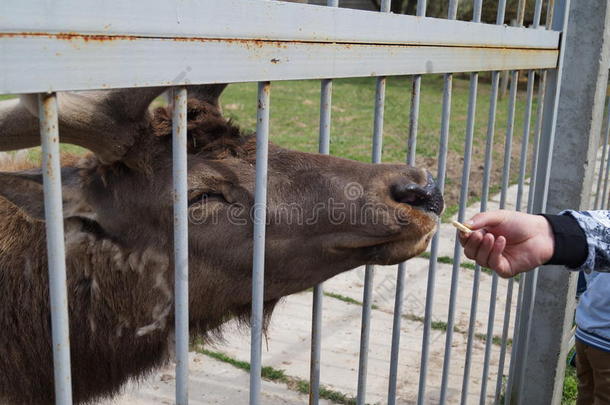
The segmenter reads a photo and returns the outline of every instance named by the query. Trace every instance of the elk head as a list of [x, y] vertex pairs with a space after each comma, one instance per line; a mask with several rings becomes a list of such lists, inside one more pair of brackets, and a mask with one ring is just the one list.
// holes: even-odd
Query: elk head
[[[391, 264], [400, 262], [420, 253], [426, 248], [443, 207], [442, 198], [428, 171], [404, 165], [366, 164], [334, 157], [298, 152], [270, 145], [266, 244], [265, 301], [273, 302], [285, 295], [308, 288], [340, 272], [365, 264]], [[152, 251], [172, 261], [172, 209], [171, 114], [166, 108], [149, 113], [149, 104], [164, 88], [135, 89], [58, 94], [60, 141], [83, 146], [94, 153], [76, 165], [64, 166], [62, 173], [68, 256], [71, 242], [83, 236], [108, 239], [125, 251]], [[189, 87], [188, 122], [189, 231], [190, 302], [193, 325], [207, 330], [223, 321], [229, 312], [249, 305], [252, 255], [252, 218], [255, 182], [255, 136], [244, 134], [221, 114], [218, 99], [225, 85], [206, 85]], [[0, 148], [4, 150], [38, 145], [39, 139], [34, 98], [22, 95], [21, 100], [5, 101], [0, 110]], [[44, 222], [40, 171], [0, 174], [0, 195], [12, 202], [31, 218]]]

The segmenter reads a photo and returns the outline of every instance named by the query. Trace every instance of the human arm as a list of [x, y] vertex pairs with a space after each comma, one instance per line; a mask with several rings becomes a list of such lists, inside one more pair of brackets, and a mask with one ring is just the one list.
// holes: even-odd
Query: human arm
[[[609, 211], [595, 211], [598, 218], [604, 212], [608, 223], [606, 227], [598, 221], [589, 221], [589, 226], [581, 225], [583, 218], [591, 218], [591, 213], [568, 211], [558, 215], [533, 215], [512, 211], [500, 210], [477, 214], [466, 224], [475, 231], [469, 234], [460, 233], [460, 241], [464, 247], [465, 255], [483, 266], [494, 269], [503, 277], [512, 277], [519, 273], [530, 270], [544, 264], [559, 264], [578, 269], [590, 267], [592, 262], [597, 258], [596, 267], [601, 267], [605, 257], [606, 271], [610, 271], [610, 219]], [[600, 228], [606, 229], [606, 233], [598, 232], [589, 233], [586, 229], [594, 227], [593, 222]], [[597, 249], [591, 245], [597, 246], [604, 243], [604, 239], [608, 249]], [[590, 258], [592, 251], [596, 252], [594, 257]]]

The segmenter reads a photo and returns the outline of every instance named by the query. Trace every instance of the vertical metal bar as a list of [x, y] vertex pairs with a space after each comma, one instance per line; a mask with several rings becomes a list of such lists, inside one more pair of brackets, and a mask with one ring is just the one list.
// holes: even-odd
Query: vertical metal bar
[[[406, 265], [404, 262], [399, 264], [397, 274], [396, 288], [393, 319], [393, 325], [391, 351], [390, 370], [388, 388], [388, 405], [396, 405], [396, 400], [399, 350], [400, 346], [400, 334], [402, 314], [402, 306], [404, 299], [405, 290], [404, 286], [406, 273]], [[409, 132], [407, 144], [407, 154], [406, 163], [411, 166], [415, 166], [418, 124], [420, 100], [421, 80], [421, 75], [413, 75], [409, 127]], [[418, 2], [417, 16], [425, 14], [425, 0]]]
[[[447, 147], [449, 139], [449, 122], [451, 111], [451, 93], [453, 81], [453, 76], [451, 73], [445, 74], [445, 83], [443, 93], [443, 113], [441, 128], [441, 143], [438, 154], [442, 156], [439, 159], [439, 185], [442, 187], [441, 194], [444, 190], [445, 176], [447, 156]], [[447, 389], [449, 373], [449, 362], [451, 355], [451, 344], [445, 346], [445, 358], [443, 364], [443, 371], [440, 396], [440, 405], [444, 404], [447, 398]], [[437, 232], [432, 240], [430, 260], [430, 265], [436, 267], [436, 262], [438, 255], [439, 233]], [[453, 331], [447, 327], [447, 336], [451, 335]], [[424, 319], [424, 328], [426, 322], [432, 319]], [[441, 177], [441, 170], [443, 172]], [[443, 167], [441, 168], [441, 162]]]
[[514, 287], [514, 281], [510, 279], [507, 288], [507, 294], [505, 306], [505, 315], [501, 340], [500, 356], [498, 366], [498, 372], [494, 397], [494, 405], [498, 404], [500, 399], [502, 386], [507, 346], [508, 344], [508, 336], [510, 324], [510, 318], [512, 307], [512, 299]]
[[525, 13], [525, 9], [526, 1], [524, 0], [519, 0], [518, 4], [517, 13], [517, 26], [522, 26], [523, 24]]
[[[429, 266], [425, 309], [423, 330], [421, 359], [417, 403], [418, 405], [422, 405], [426, 402], [425, 397], [429, 356], [430, 335], [431, 331], [433, 305], [440, 234], [437, 230], [431, 242], [431, 253], [429, 261]], [[437, 180], [441, 193], [444, 191], [446, 171], [446, 166], [450, 121], [452, 90], [453, 75], [450, 73], [444, 74], [444, 84], [440, 139], [439, 146], [439, 154]], [[454, 20], [457, 14], [458, 0], [449, 0], [448, 19]], [[440, 229], [440, 217], [437, 224]]]
[[608, 158], [605, 171], [604, 180], [604, 185], [601, 204], [599, 209], [607, 209], [609, 208], [607, 203], [608, 195], [608, 186], [610, 174], [610, 156], [609, 154]]
[[496, 23], [497, 25], [501, 25], [503, 24], [505, 19], [506, 5], [506, 0], [499, 0], [498, 2], [498, 6], [496, 19]]
[[427, 4], [427, 0], [418, 0], [417, 5], [416, 15], [419, 16], [424, 17], [426, 16]]
[[553, 16], [555, 8], [555, 0], [548, 0], [547, 7], [547, 11], [545, 25], [546, 29], [551, 29], [552, 24], [553, 20]]
[[363, 297], [363, 304], [361, 329], [358, 376], [357, 397], [357, 405], [365, 405], [367, 372], [368, 362], [368, 354], [370, 331], [371, 310], [374, 270], [374, 266], [370, 265], [366, 265], [365, 270], [365, 275]]
[[533, 95], [535, 80], [535, 71], [531, 70], [528, 73], [528, 77], [524, 123], [522, 140], [521, 144], [519, 173], [517, 197], [516, 200], [516, 209], [520, 211], [522, 206], [527, 165], [527, 157], [531, 124], [531, 111], [533, 100]]
[[[530, 185], [528, 195], [527, 213], [533, 212], [534, 192], [536, 188], [536, 182], [538, 170], [540, 149], [540, 141], [542, 129], [543, 115], [547, 78], [547, 72], [545, 69], [541, 74], [538, 92], [538, 102], [536, 116], [534, 147], [532, 159], [532, 170], [530, 178]], [[513, 337], [509, 367], [509, 372], [505, 392], [505, 404], [510, 404], [511, 399], [514, 373], [519, 345], [519, 334], [524, 290], [524, 286], [529, 275], [525, 274], [520, 280], [519, 284], [517, 302], [515, 312], [515, 321], [513, 329]], [[498, 376], [499, 380], [496, 385], [495, 403], [499, 403], [502, 376]], [[547, 11], [547, 23], [546, 28], [549, 28], [550, 21], [549, 17], [552, 13], [553, 4], [554, 0], [549, 0]]]
[[504, 150], [502, 181], [500, 199], [500, 208], [504, 208], [506, 204], [508, 187], [509, 187], [510, 177], [510, 170], [512, 147], [512, 141], [514, 130], [514, 121], [518, 83], [518, 71], [511, 71], [511, 83], [509, 103], [508, 119]]
[[[457, 296], [459, 288], [459, 275], [462, 249], [457, 236], [455, 241], [451, 285], [450, 294], [444, 358], [441, 387], [440, 396], [440, 404], [445, 404], [447, 397], [447, 391], [449, 382], [451, 353], [455, 320], [455, 315]], [[466, 134], [464, 150], [464, 158], [459, 205], [458, 221], [463, 222], [468, 201], [468, 190], [472, 151], [478, 82], [478, 73], [471, 73]]]
[[542, 117], [544, 105], [544, 99], [547, 80], [546, 81], [547, 71], [543, 70], [540, 75], [541, 77], [537, 96], [538, 102], [536, 116], [536, 120], [533, 146], [534, 146], [532, 157], [532, 170], [530, 178], [530, 185], [528, 193], [528, 197], [527, 212], [533, 212], [533, 195], [535, 188], [538, 169], [538, 159], [540, 143], [540, 137], [542, 129]]
[[[368, 359], [368, 354], [370, 331], [370, 324], [372, 304], [372, 297], [374, 270], [374, 266], [368, 264], [365, 268], [365, 276], [363, 296], [363, 302], [359, 362], [357, 397], [357, 405], [365, 405]], [[372, 163], [380, 163], [382, 154], [382, 141], [385, 98], [386, 77], [377, 77], [376, 90], [374, 120], [374, 126], [372, 156]]]
[[255, 204], [253, 214], [254, 231], [252, 288], [251, 342], [250, 397], [250, 405], [260, 405], [261, 392], [262, 344], [264, 278], [265, 236], [267, 190], [268, 145], [269, 123], [270, 91], [270, 82], [259, 82], [258, 87], [257, 127]]
[[[511, 84], [507, 130], [504, 149], [505, 153], [504, 156], [502, 181], [500, 201], [500, 209], [505, 208], [506, 204], [508, 187], [509, 187], [512, 146], [512, 141], [514, 129], [514, 120], [518, 81], [518, 70], [511, 72]], [[485, 404], [488, 379], [489, 361], [491, 352], [496, 305], [498, 282], [498, 275], [494, 272], [492, 276], [492, 282], [490, 296], [490, 303], [488, 313], [487, 337], [486, 344], [481, 384], [480, 401], [481, 405]]]
[[[542, 130], [543, 115], [544, 111], [547, 76], [547, 70], [541, 71], [541, 77], [538, 92], [538, 102], [536, 116], [534, 147], [532, 159], [532, 171], [528, 196], [527, 212], [532, 213], [534, 209], [533, 207], [534, 199], [534, 191], [536, 188], [536, 183], [540, 153], [540, 141]], [[521, 316], [524, 292], [524, 286], [529, 275], [524, 273], [519, 282], [518, 295], [515, 313], [515, 322], [513, 330], [513, 338], [508, 375], [505, 393], [505, 405], [510, 404], [514, 382], [514, 376], [517, 365], [517, 355], [520, 343], [519, 336], [521, 321]], [[499, 393], [496, 392], [496, 397], [499, 401]]]
[[[310, 386], [309, 401], [310, 405], [317, 405], [319, 402], [320, 368], [321, 338], [322, 318], [323, 284], [321, 283], [314, 287], [313, 296], [312, 321], [312, 341], [310, 369]], [[319, 153], [324, 154], [329, 154], [330, 140], [331, 106], [332, 84], [332, 80], [324, 79], [321, 84], [320, 120], [319, 145]]]
[[67, 291], [63, 216], [58, 123], [58, 111], [56, 93], [38, 95], [38, 112], [40, 124], [42, 151], [42, 168], [44, 188], [44, 204], [48, 262], [53, 351], [55, 395], [55, 404], [60, 405], [72, 405], [72, 392], [69, 331], [68, 298]]
[[[418, 125], [420, 101], [421, 83], [422, 75], [413, 75], [410, 115], [409, 122], [409, 133], [407, 149], [407, 164], [411, 165], [415, 164], [416, 149]], [[417, 16], [425, 16], [426, 10], [426, 0], [419, 0], [417, 4]]]
[[[449, 303], [448, 316], [442, 377], [440, 396], [440, 404], [445, 404], [446, 400], [450, 373], [451, 355], [455, 317], [456, 303], [458, 291], [460, 266], [461, 262], [461, 253], [462, 249], [456, 232]], [[470, 83], [467, 124], [464, 151], [464, 162], [462, 176], [458, 217], [458, 221], [463, 222], [468, 201], [468, 190], [474, 132], [474, 125], [476, 110], [476, 106], [478, 82], [478, 73], [475, 72], [470, 74]], [[478, 23], [481, 18], [482, 0], [475, 0], [473, 11], [473, 22]]]
[[398, 372], [398, 362], [400, 342], [400, 335], [402, 308], [404, 297], [404, 287], [406, 266], [404, 261], [398, 265], [397, 284], [395, 296], [393, 323], [391, 349], [391, 354], [390, 369], [388, 389], [388, 405], [396, 405], [397, 376]]
[[[372, 296], [374, 272], [374, 266], [370, 265], [366, 265], [365, 270], [365, 276], [363, 296], [363, 304], [361, 326], [357, 396], [357, 405], [364, 405], [366, 401], [366, 387], [368, 363], [368, 353], [370, 333], [370, 325], [372, 305]], [[376, 83], [376, 89], [374, 119], [372, 155], [372, 163], [381, 163], [384, 111], [385, 101], [386, 77], [378, 77]], [[390, 12], [391, 0], [382, 0], [380, 12]]]
[[[529, 138], [531, 123], [531, 113], [535, 76], [535, 72], [531, 69], [528, 73], [528, 78], [527, 97], [520, 157], [520, 165], [518, 185], [518, 190], [516, 202], [516, 210], [520, 211], [522, 207], [522, 199], [526, 173], [527, 161], [527, 153], [529, 142]], [[503, 325], [502, 337], [498, 367], [495, 396], [495, 404], [499, 400], [502, 384], [509, 329], [512, 306], [512, 298], [514, 286], [514, 279], [510, 279], [508, 282]], [[489, 361], [490, 350], [486, 345], [485, 360], [486, 366]], [[486, 382], [486, 373], [484, 372], [484, 378]], [[488, 339], [490, 338], [488, 333]]]
[[413, 77], [412, 86], [411, 103], [409, 123], [409, 131], [407, 147], [407, 164], [411, 165], [415, 165], [416, 151], [417, 137], [419, 113], [421, 85], [421, 75], [417, 75]]
[[540, 24], [541, 18], [542, 6], [543, 0], [536, 0], [534, 12], [533, 23], [532, 27], [534, 28], [538, 28]]
[[[487, 125], [487, 139], [485, 147], [485, 162], [483, 176], [483, 181], [481, 195], [481, 212], [487, 211], [487, 202], [489, 199], [489, 192], [492, 161], [493, 144], [493, 140], [495, 132], [495, 125], [498, 95], [498, 91], [500, 76], [500, 72], [492, 72], [491, 91], [489, 110], [489, 115]], [[468, 335], [468, 344], [472, 345], [477, 308], [479, 287], [479, 281], [481, 273], [481, 266], [475, 265], [475, 275], [472, 290], [472, 301], [470, 310], [471, 314]], [[495, 286], [492, 280], [492, 295], [497, 287], [497, 282]], [[466, 386], [464, 390], [467, 392], [467, 381], [466, 378], [462, 384]], [[464, 394], [462, 397], [462, 403], [466, 403], [467, 398]], [[466, 355], [466, 362], [470, 362], [470, 354]]]
[[[547, 204], [551, 167], [557, 122], [560, 88], [564, 61], [566, 41], [562, 41], [557, 69], [548, 72], [549, 83], [547, 83], [546, 92], [549, 98], [545, 104], [543, 115], [543, 128], [541, 139], [540, 151], [545, 151], [538, 156], [540, 160], [534, 193], [533, 210], [537, 212], [545, 212]], [[535, 301], [538, 275], [538, 268], [525, 276], [521, 320], [521, 326], [519, 332], [519, 343], [517, 355], [518, 363], [515, 369], [513, 395], [517, 394], [518, 403], [522, 403], [524, 399], [522, 394], [524, 389], [527, 358], [529, 349], [531, 326]], [[553, 29], [560, 31], [566, 36], [570, 0], [563, 0], [557, 2], [554, 8], [554, 14], [552, 23]]]
[[[519, 344], [519, 332], [521, 321], [521, 308], [523, 300], [524, 288], [525, 283], [523, 277], [520, 279], [517, 300], [517, 304], [514, 327], [513, 339], [510, 360], [508, 377], [505, 392], [505, 396], [504, 405], [511, 405], [512, 390], [514, 379], [514, 371], [517, 365], [517, 356]], [[496, 403], [498, 403], [501, 394], [496, 392]]]
[[[608, 188], [610, 169], [610, 150], [609, 153], [607, 163], [605, 170], [604, 181], [603, 191], [601, 201], [600, 209], [607, 209]], [[606, 130], [606, 144], [608, 141], [608, 136], [610, 133], [610, 99], [608, 102], [607, 132]], [[600, 175], [601, 177], [601, 172]]]
[[[309, 405], [318, 405], [319, 401], [320, 381], [321, 334], [322, 326], [323, 284], [314, 285], [313, 294], [312, 317], [311, 351], [310, 366]], [[319, 153], [324, 154], [329, 154], [330, 144], [330, 137], [332, 94], [332, 79], [323, 79], [321, 83], [320, 110], [319, 141]], [[327, 5], [331, 7], [338, 7], [339, 0], [328, 0]]]
[[597, 183], [595, 199], [593, 209], [602, 209], [603, 203], [603, 198], [601, 198], [602, 188], [603, 179], [605, 170], [605, 163], [606, 155], [608, 147], [608, 143], [610, 134], [610, 125], [607, 124], [610, 123], [610, 100], [607, 104], [606, 121], [607, 122], [604, 141], [602, 147], [602, 154], [598, 174], [598, 179]]
[[176, 405], [188, 405], [188, 362], [189, 340], [188, 289], [188, 201], [187, 164], [187, 90], [183, 87], [173, 89], [173, 95], [172, 144], [173, 158], [174, 216], [174, 255], [175, 277], [175, 333], [176, 367]]
[[[406, 265], [403, 261], [398, 267], [393, 319], [393, 327], [391, 352], [390, 371], [388, 389], [388, 405], [396, 405], [396, 397], [398, 366], [399, 349], [400, 345], [400, 334], [402, 311], [402, 306], [404, 298], [405, 290], [404, 286], [406, 273]], [[418, 125], [421, 82], [421, 75], [413, 76], [409, 128], [409, 133], [407, 145], [407, 156], [406, 163], [411, 166], [415, 166], [416, 148], [416, 144]]]

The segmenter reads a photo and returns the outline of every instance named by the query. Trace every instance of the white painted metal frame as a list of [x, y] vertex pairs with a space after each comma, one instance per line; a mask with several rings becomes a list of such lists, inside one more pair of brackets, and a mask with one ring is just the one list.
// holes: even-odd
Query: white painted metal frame
[[344, 77], [459, 72], [512, 69], [554, 68], [557, 62], [559, 36], [558, 32], [352, 10], [275, 2], [232, 0], [218, 2], [213, 0], [155, 3], [140, 0], [123, 4], [65, 0], [56, 2], [52, 8], [43, 7], [44, 0], [25, 2], [8, 0], [0, 3], [0, 93], [9, 94], [58, 90], [74, 90], [202, 83], [302, 79], [319, 79]]
[[108, 36], [118, 35], [134, 37], [133, 39], [154, 38], [250, 39], [264, 41], [381, 44], [432, 46], [517, 48], [557, 50], [559, 38], [558, 33], [510, 27], [411, 16], [280, 2], [241, 0], [184, 0], [179, 3], [141, 0], [133, 0], [129, 2], [101, 2], [94, 0], [56, 0], [50, 8], [45, 0], [4, 0], [0, 5], [0, 26], [3, 33], [57, 34], [75, 33]]

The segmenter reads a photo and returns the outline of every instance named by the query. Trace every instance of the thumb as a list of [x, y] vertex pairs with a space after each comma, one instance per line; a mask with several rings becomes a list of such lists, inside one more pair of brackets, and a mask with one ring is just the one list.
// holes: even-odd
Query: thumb
[[476, 214], [473, 218], [465, 223], [473, 230], [481, 229], [487, 227], [493, 227], [499, 225], [506, 219], [507, 215], [507, 211], [503, 210], [495, 210], [497, 211], [492, 211]]

